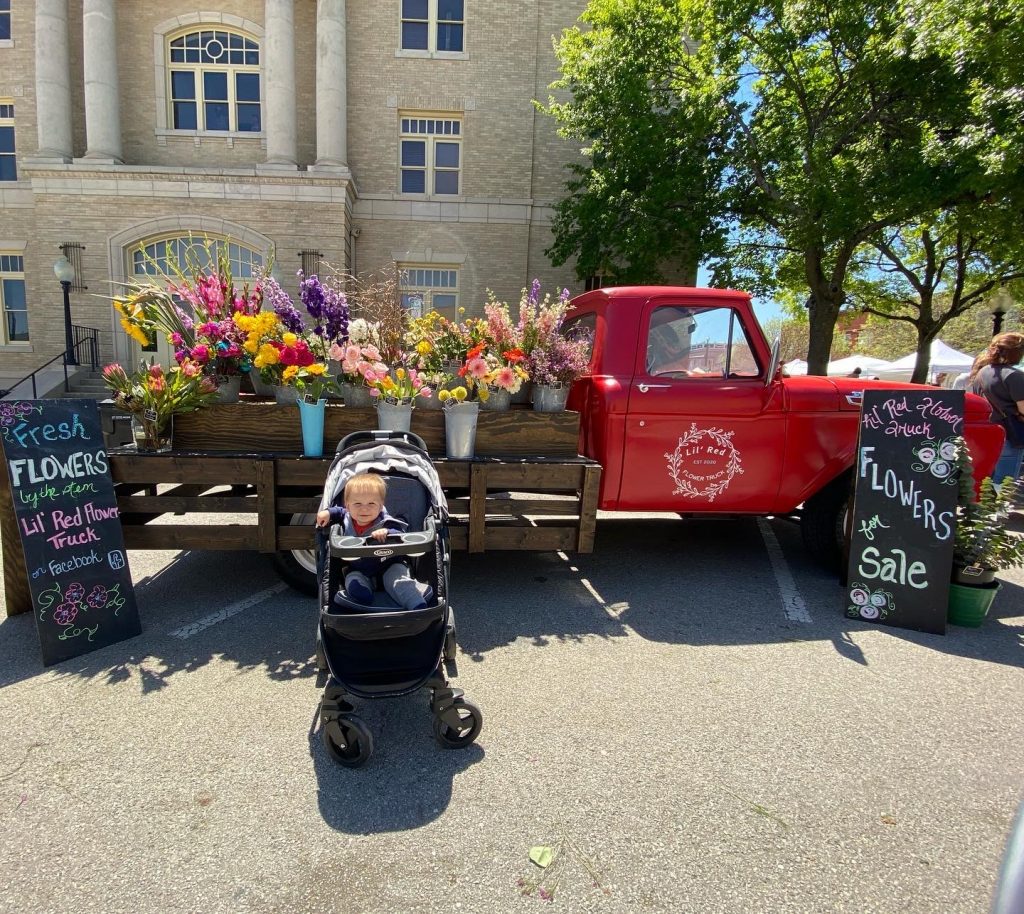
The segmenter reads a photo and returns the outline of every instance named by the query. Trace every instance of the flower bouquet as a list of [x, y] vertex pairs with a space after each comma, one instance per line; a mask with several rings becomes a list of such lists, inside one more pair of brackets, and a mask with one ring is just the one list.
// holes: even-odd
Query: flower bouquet
[[360, 345], [351, 341], [345, 346], [333, 345], [328, 354], [331, 359], [339, 363], [346, 405], [358, 407], [368, 407], [372, 403], [370, 386], [374, 381], [387, 375], [389, 370], [381, 359], [381, 354], [375, 345], [371, 344]]
[[112, 391], [115, 404], [132, 414], [134, 435], [138, 449], [154, 451], [170, 450], [173, 414], [193, 411], [208, 405], [216, 400], [217, 392], [215, 382], [203, 373], [200, 365], [186, 359], [182, 364], [165, 373], [162, 365], [142, 362], [138, 371], [129, 375], [119, 363], [106, 365], [102, 372], [103, 380]]
[[416, 369], [399, 366], [391, 371], [385, 370], [384, 374], [374, 376], [372, 380], [368, 380], [371, 396], [378, 400], [396, 404], [413, 404], [417, 398], [430, 398], [433, 392]]

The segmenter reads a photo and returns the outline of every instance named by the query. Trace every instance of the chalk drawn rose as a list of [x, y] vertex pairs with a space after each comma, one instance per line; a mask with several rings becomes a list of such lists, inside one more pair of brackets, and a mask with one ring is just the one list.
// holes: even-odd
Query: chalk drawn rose
[[919, 459], [926, 464], [931, 464], [936, 458], [937, 454], [934, 447], [925, 445], [919, 448], [916, 453]]
[[59, 605], [53, 614], [54, 621], [60, 625], [68, 625], [72, 623], [76, 617], [78, 612], [78, 607], [73, 603], [66, 602]]
[[953, 441], [944, 441], [939, 448], [939, 454], [942, 459], [947, 461], [951, 461], [955, 460], [957, 452], [957, 444]]
[[878, 618], [880, 614], [879, 608], [869, 603], [860, 607], [860, 613], [861, 617], [866, 619], [873, 620]]
[[867, 590], [859, 587], [853, 589], [850, 593], [850, 598], [857, 606], [862, 606], [869, 601], [869, 594]]
[[65, 600], [71, 602], [77, 602], [81, 601], [85, 593], [84, 587], [79, 583], [74, 583], [69, 585], [65, 592]]
[[90, 608], [98, 609], [104, 607], [109, 599], [109, 595], [105, 587], [101, 585], [96, 585], [85, 600]]
[[933, 476], [942, 479], [948, 478], [953, 471], [953, 465], [948, 461], [939, 459], [934, 461], [930, 467], [930, 471]]

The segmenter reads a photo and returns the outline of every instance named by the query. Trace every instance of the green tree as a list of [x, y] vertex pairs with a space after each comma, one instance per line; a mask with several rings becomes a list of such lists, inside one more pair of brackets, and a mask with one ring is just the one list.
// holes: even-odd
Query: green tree
[[989, 206], [962, 207], [928, 221], [909, 223], [873, 237], [854, 268], [855, 278], [849, 283], [850, 297], [856, 307], [879, 318], [904, 323], [913, 328], [917, 360], [911, 380], [922, 384], [928, 377], [931, 345], [951, 321], [984, 304], [1000, 286], [1024, 276], [1018, 250], [1017, 233], [1004, 221], [1002, 208], [989, 212]]
[[[592, 0], [583, 18], [592, 31], [568, 30], [556, 45], [563, 76], [555, 87], [568, 91], [570, 100], [547, 105], [564, 135], [582, 140], [590, 161], [577, 167], [555, 219], [552, 255], [559, 262], [576, 253], [582, 275], [603, 268], [624, 278], [658, 279], [658, 260], [695, 254], [713, 263], [716, 284], [740, 285], [760, 294], [785, 290], [808, 305], [810, 371], [824, 373], [854, 251], [867, 240], [924, 214], [984, 198], [1002, 205], [1011, 187], [1021, 187], [1019, 157], [1007, 148], [995, 162], [978, 134], [1001, 128], [1000, 138], [1015, 136], [1003, 110], [990, 97], [982, 111], [974, 81], [987, 65], [1010, 88], [1016, 65], [1008, 48], [998, 67], [984, 63], [984, 50], [973, 47], [965, 68], [951, 0], [944, 0], [935, 19], [924, 0], [777, 0], [774, 4], [720, 0]], [[984, 46], [1001, 43], [1001, 34], [985, 36], [980, 17], [969, 34]], [[1024, 4], [1009, 4], [1001, 19], [1024, 19]]]
[[580, 144], [584, 160], [572, 165], [565, 197], [556, 205], [553, 223], [554, 244], [546, 252], [556, 266], [575, 258], [577, 278], [603, 273], [622, 283], [663, 281], [670, 274], [695, 283], [698, 262], [704, 255], [721, 253], [723, 201], [720, 196], [725, 138], [716, 80], [712, 78], [691, 92], [679, 93], [677, 84], [681, 67], [690, 50], [681, 39], [684, 25], [680, 5], [659, 0], [593, 0], [581, 18], [590, 28], [569, 28], [555, 45], [563, 75], [551, 88], [568, 91], [568, 102], [551, 97], [542, 109], [557, 120], [560, 135]]

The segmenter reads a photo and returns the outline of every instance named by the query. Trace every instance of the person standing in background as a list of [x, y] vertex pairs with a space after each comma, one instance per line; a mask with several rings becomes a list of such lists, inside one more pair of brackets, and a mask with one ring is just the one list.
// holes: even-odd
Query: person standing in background
[[996, 334], [987, 348], [975, 361], [970, 374], [970, 390], [986, 398], [992, 408], [991, 421], [1003, 426], [1007, 436], [993, 475], [994, 482], [999, 485], [1007, 476], [1015, 479], [1019, 476], [1024, 455], [1024, 436], [1020, 433], [1024, 428], [1024, 373], [1016, 367], [1024, 355], [1024, 335], [1014, 332]]

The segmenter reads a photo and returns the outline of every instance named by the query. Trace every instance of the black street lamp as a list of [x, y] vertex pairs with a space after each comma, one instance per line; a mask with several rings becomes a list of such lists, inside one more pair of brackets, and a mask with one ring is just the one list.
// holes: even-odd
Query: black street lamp
[[61, 285], [63, 292], [63, 299], [65, 330], [65, 365], [79, 365], [74, 347], [70, 305], [70, 292], [72, 283], [75, 278], [75, 271], [73, 266], [63, 254], [54, 264], [54, 273]]
[[991, 312], [993, 316], [993, 336], [999, 334], [1002, 328], [1004, 316], [1010, 309], [1013, 303], [1012, 298], [1004, 287], [1000, 287], [991, 300]]

